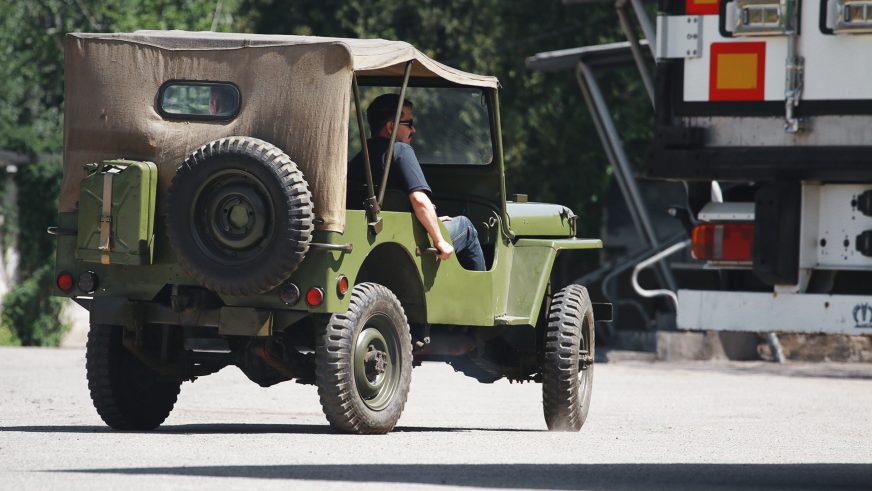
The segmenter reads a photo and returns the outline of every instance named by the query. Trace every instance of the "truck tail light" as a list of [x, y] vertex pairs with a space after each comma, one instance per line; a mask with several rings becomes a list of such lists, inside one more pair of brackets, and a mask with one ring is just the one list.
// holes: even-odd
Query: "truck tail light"
[[755, 227], [753, 223], [706, 223], [695, 226], [692, 235], [692, 256], [699, 260], [714, 261], [747, 262], [752, 261], [752, 257]]

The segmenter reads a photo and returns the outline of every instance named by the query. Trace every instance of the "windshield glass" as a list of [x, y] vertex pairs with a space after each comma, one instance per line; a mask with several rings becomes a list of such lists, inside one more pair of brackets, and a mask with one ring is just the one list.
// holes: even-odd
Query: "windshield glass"
[[[493, 160], [493, 151], [486, 97], [483, 90], [473, 88], [407, 87], [405, 100], [413, 102], [412, 116], [415, 133], [411, 144], [421, 165], [487, 165]], [[361, 101], [364, 111], [377, 96], [387, 93], [399, 93], [399, 87], [373, 87], [361, 86]], [[349, 141], [349, 159], [357, 154], [360, 148], [356, 116], [352, 101]], [[369, 137], [373, 137], [373, 130], [368, 127]]]

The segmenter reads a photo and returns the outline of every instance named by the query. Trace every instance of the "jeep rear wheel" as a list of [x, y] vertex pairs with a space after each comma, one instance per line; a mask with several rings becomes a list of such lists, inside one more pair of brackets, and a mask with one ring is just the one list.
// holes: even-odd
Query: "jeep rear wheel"
[[169, 415], [177, 399], [182, 381], [177, 378], [173, 378], [162, 375], [143, 364], [122, 345], [123, 328], [117, 325], [92, 325], [88, 335], [86, 351], [86, 367], [89, 391], [95, 408], [103, 421], [109, 426], [118, 430], [150, 430], [159, 426]]
[[361, 283], [352, 288], [350, 306], [346, 312], [334, 314], [316, 338], [316, 382], [323, 410], [331, 426], [340, 431], [362, 434], [380, 434], [389, 432], [394, 428], [404, 408], [409, 389], [412, 363], [410, 330], [402, 307], [396, 296], [384, 286], [373, 283]]
[[553, 296], [548, 315], [541, 369], [543, 396], [543, 406], [546, 423], [549, 430], [558, 431], [579, 431], [584, 423], [588, 413], [591, 397], [593, 375], [594, 339], [594, 320], [592, 307], [586, 288], [579, 285], [569, 285]]
[[245, 137], [229, 137], [213, 141], [201, 147], [187, 158], [174, 177], [167, 196], [166, 219], [168, 236], [180, 266], [203, 286], [220, 293], [239, 296], [263, 293], [279, 285], [294, 272], [306, 254], [313, 230], [313, 217], [311, 197], [306, 181], [294, 162], [278, 148], [261, 140]]

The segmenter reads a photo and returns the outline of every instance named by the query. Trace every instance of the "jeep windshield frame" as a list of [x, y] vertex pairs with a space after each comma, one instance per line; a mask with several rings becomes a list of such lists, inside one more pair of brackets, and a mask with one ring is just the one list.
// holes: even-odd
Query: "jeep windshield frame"
[[[404, 97], [407, 87], [464, 88], [482, 90], [486, 101], [492, 156], [490, 163], [473, 166], [466, 164], [441, 164], [421, 165], [430, 168], [437, 167], [446, 171], [462, 173], [472, 167], [477, 167], [476, 171], [482, 171], [498, 174], [498, 200], [495, 204], [502, 219], [501, 233], [510, 240], [514, 238], [508, 217], [506, 203], [505, 169], [501, 131], [498, 89], [460, 84], [442, 78], [426, 77], [404, 77], [368, 76], [354, 73], [354, 98], [360, 143], [363, 150], [367, 177], [371, 181], [367, 182], [368, 202], [372, 199], [377, 200], [376, 207], [382, 204], [374, 195], [372, 179], [372, 169], [366, 145], [366, 133], [363, 123], [365, 116], [360, 101], [360, 87], [389, 87], [400, 88]], [[388, 180], [389, 164], [383, 176], [382, 189]], [[395, 124], [401, 113], [403, 96], [397, 108]], [[390, 142], [391, 150], [395, 142], [395, 134], [393, 134]]]

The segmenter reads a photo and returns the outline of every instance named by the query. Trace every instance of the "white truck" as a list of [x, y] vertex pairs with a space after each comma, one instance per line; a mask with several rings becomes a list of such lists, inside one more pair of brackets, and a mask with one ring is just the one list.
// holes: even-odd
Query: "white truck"
[[[668, 295], [677, 306], [677, 327], [694, 330], [812, 332], [872, 335], [872, 0], [658, 0], [656, 21], [652, 22], [643, 0], [615, 0], [615, 8], [627, 42], [539, 53], [527, 59], [528, 68], [545, 71], [574, 71], [642, 242], [655, 254], [636, 266], [633, 284], [642, 296]], [[648, 178], [686, 183], [688, 206], [672, 211], [684, 221], [689, 239], [662, 243], [656, 234], [616, 128], [594, 72], [635, 63], [656, 113], [653, 148], [640, 173]], [[716, 286], [690, 288], [661, 260], [689, 245], [695, 258], [718, 277]], [[639, 270], [653, 265], [663, 290], [644, 291], [635, 280]], [[634, 16], [645, 39], [640, 40], [630, 22]], [[567, 3], [583, 3], [587, 0], [563, 0]]]
[[872, 0], [663, 0], [659, 3], [654, 51], [657, 60], [654, 96], [656, 116], [655, 145], [646, 167], [648, 177], [688, 182], [689, 209], [693, 224], [690, 244], [695, 258], [706, 261], [706, 267], [740, 278], [729, 290], [677, 290], [677, 323], [680, 328], [740, 331], [818, 332], [872, 335]]

